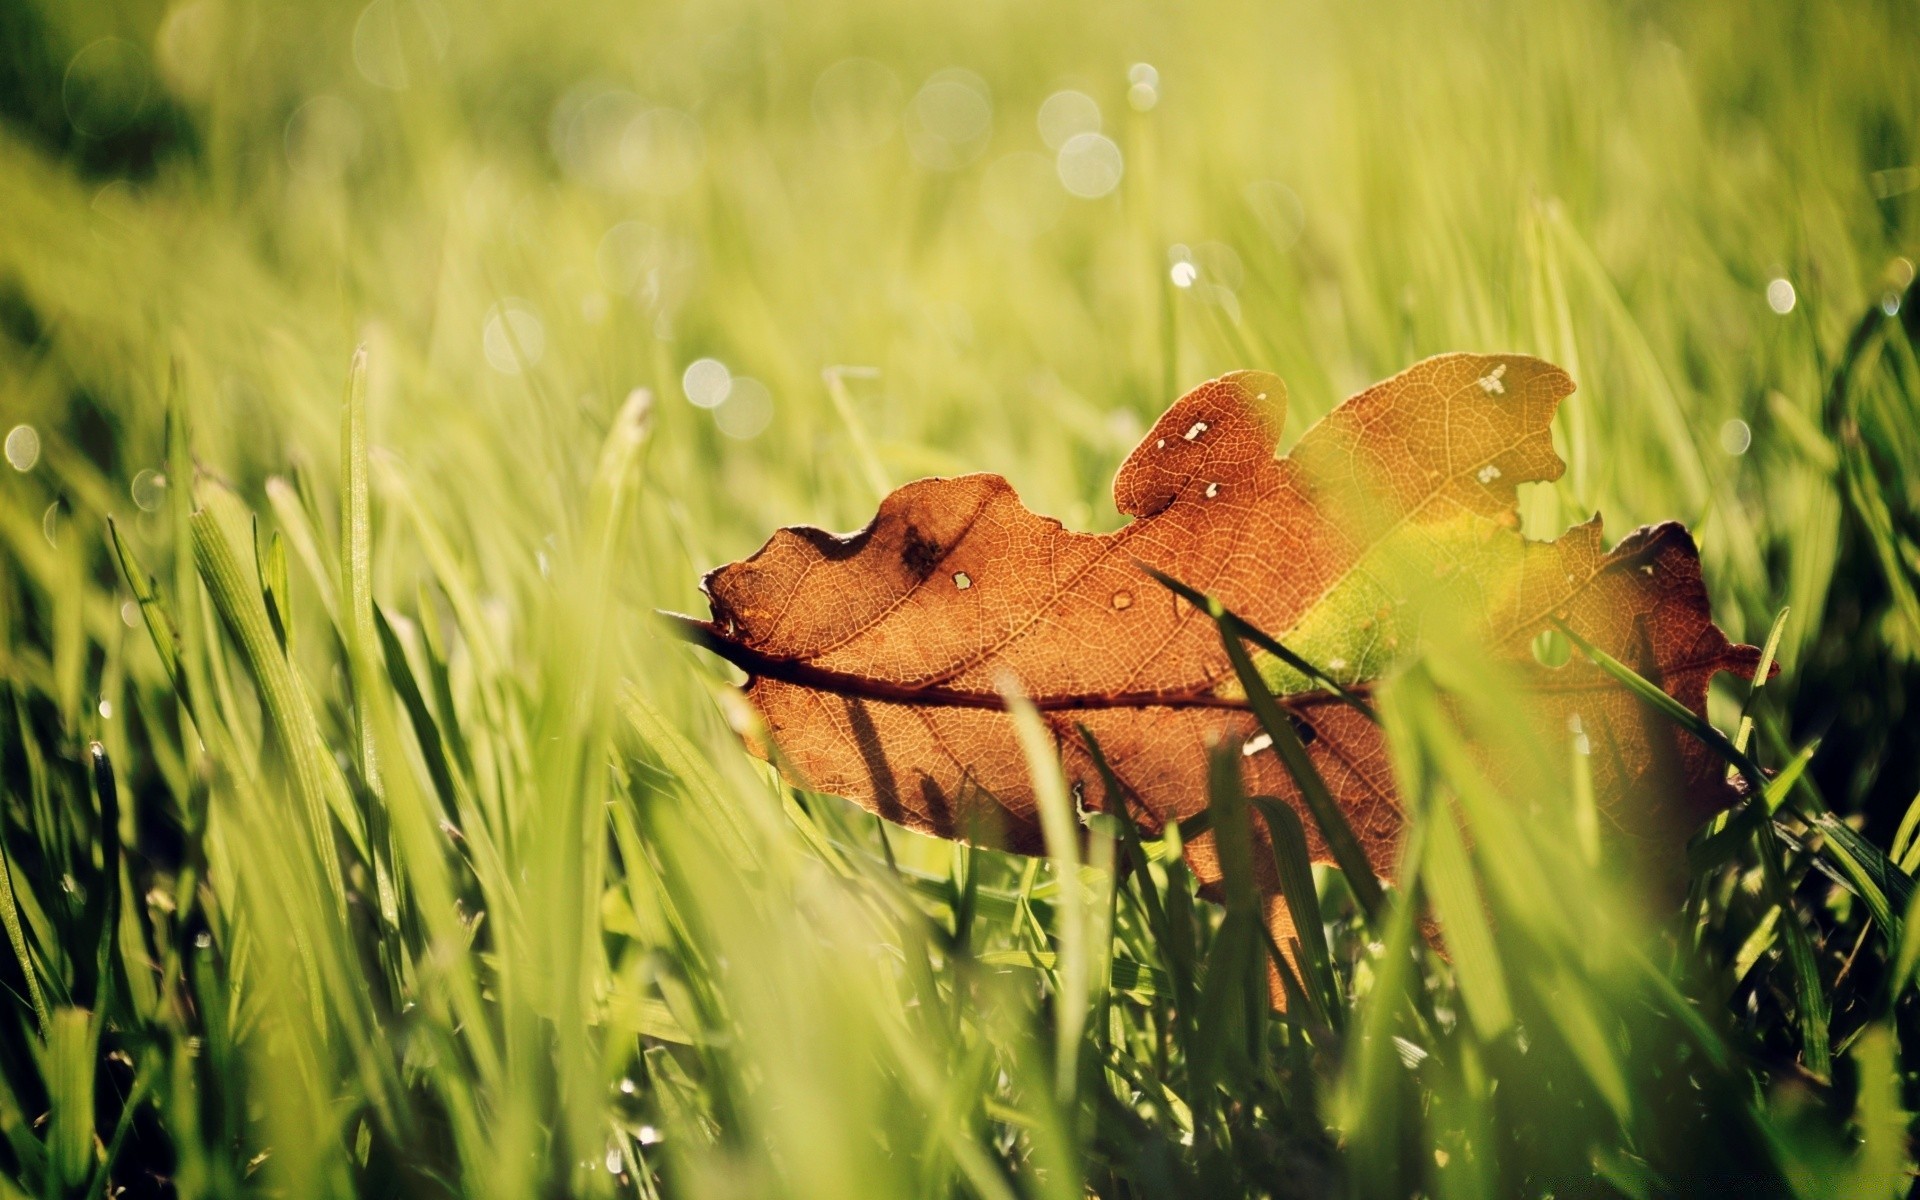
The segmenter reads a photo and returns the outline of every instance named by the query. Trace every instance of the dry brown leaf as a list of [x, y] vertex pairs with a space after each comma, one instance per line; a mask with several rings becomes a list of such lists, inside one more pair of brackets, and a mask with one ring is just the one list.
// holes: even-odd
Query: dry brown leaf
[[[1105, 791], [1076, 726], [1089, 728], [1149, 828], [1205, 809], [1208, 749], [1230, 738], [1244, 741], [1246, 786], [1300, 807], [1315, 861], [1331, 861], [1325, 843], [1248, 709], [1211, 619], [1142, 573], [1142, 563], [1209, 594], [1361, 694], [1440, 621], [1468, 622], [1494, 658], [1519, 673], [1535, 696], [1531, 714], [1541, 737], [1590, 739], [1596, 795], [1656, 855], [1673, 856], [1687, 832], [1734, 800], [1718, 760], [1584, 660], [1552, 670], [1535, 662], [1530, 642], [1556, 618], [1703, 714], [1709, 678], [1720, 670], [1752, 675], [1758, 653], [1730, 643], [1712, 622], [1693, 541], [1677, 523], [1641, 528], [1608, 551], [1597, 517], [1546, 543], [1519, 535], [1515, 487], [1562, 474], [1548, 428], [1573, 383], [1561, 369], [1527, 356], [1451, 354], [1428, 359], [1346, 401], [1306, 433], [1286, 457], [1274, 457], [1286, 396], [1277, 376], [1239, 371], [1195, 388], [1166, 411], [1119, 470], [1113, 495], [1131, 523], [1110, 534], [1080, 534], [1025, 509], [1004, 478], [985, 474], [912, 482], [886, 497], [868, 528], [846, 537], [807, 528], [781, 529], [752, 558], [714, 570], [702, 581], [713, 612], [701, 639], [747, 672], [746, 693], [799, 781], [923, 832], [1037, 853], [1043, 846], [1030, 777], [1001, 695], [1008, 682], [1028, 695], [1053, 730], [1069, 783], [1091, 808]], [[1379, 874], [1391, 879], [1402, 819], [1382, 732], [1365, 717], [1275, 658], [1260, 662]], [[1218, 885], [1219, 865], [1207, 838], [1188, 851], [1202, 883]], [[1269, 917], [1286, 932], [1285, 907], [1269, 894]]]

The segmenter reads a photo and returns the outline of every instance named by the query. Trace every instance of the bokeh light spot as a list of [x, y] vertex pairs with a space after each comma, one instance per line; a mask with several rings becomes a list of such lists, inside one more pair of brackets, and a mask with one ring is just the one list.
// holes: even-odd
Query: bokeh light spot
[[1744, 455], [1750, 447], [1752, 440], [1751, 428], [1744, 420], [1733, 418], [1724, 422], [1719, 431], [1719, 443], [1724, 452], [1732, 456]]
[[976, 160], [984, 150], [992, 129], [992, 96], [984, 80], [970, 71], [953, 67], [931, 75], [907, 108], [908, 142], [916, 161], [935, 170], [956, 170]]
[[770, 423], [773, 415], [773, 399], [767, 388], [757, 380], [743, 376], [733, 378], [722, 401], [713, 409], [715, 422], [721, 433], [737, 440], [750, 440], [764, 431]]
[[1118, 145], [1104, 135], [1096, 133], [1081, 133], [1070, 138], [1060, 149], [1056, 162], [1056, 169], [1061, 182], [1068, 192], [1083, 199], [1097, 199], [1110, 193], [1119, 185], [1123, 172], [1122, 156]]
[[1102, 116], [1097, 102], [1084, 93], [1073, 90], [1063, 90], [1054, 93], [1041, 103], [1037, 116], [1037, 125], [1041, 138], [1048, 148], [1058, 152], [1070, 138], [1082, 133], [1099, 133], [1102, 127]]
[[31, 470], [37, 463], [40, 456], [41, 442], [36, 429], [32, 425], [22, 424], [10, 429], [4, 443], [4, 454], [9, 465], [15, 470], [23, 473]]
[[729, 368], [717, 359], [708, 357], [698, 359], [688, 365], [682, 375], [682, 389], [688, 400], [699, 408], [714, 409], [726, 400], [734, 381]]
[[1766, 297], [1768, 305], [1776, 314], [1785, 315], [1792, 312], [1796, 303], [1796, 292], [1791, 282], [1784, 278], [1773, 278], [1766, 286]]
[[1140, 62], [1132, 65], [1128, 71], [1129, 85], [1127, 96], [1129, 106], [1137, 111], [1147, 112], [1158, 104], [1160, 80], [1158, 70], [1150, 63]]

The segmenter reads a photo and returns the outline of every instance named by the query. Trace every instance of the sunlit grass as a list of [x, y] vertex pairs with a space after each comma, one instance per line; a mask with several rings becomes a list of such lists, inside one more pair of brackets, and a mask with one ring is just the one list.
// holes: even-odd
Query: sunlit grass
[[[200, 1], [19, 7], [0, 79], [0, 826], [8, 948], [0, 960], [0, 1195], [231, 1195], [770, 1195], [1683, 1194], [1707, 1178], [1766, 1194], [1893, 1196], [1908, 1190], [1912, 933], [1915, 654], [1920, 653], [1914, 308], [1920, 31], [1899, 4], [1622, 11], [1612, 6], [881, 7], [312, 5], [282, 12]], [[1370, 921], [1338, 872], [1319, 871], [1325, 1022], [1269, 1014], [1254, 926], [1196, 897], [1176, 846], [1096, 826], [1079, 874], [887, 830], [838, 800], [792, 791], [742, 750], [725, 675], [658, 627], [653, 609], [697, 610], [699, 572], [749, 552], [778, 524], [860, 525], [884, 489], [924, 474], [992, 469], [1070, 527], [1112, 527], [1111, 472], [1153, 416], [1184, 387], [1234, 367], [1275, 370], [1293, 394], [1288, 440], [1349, 392], [1429, 352], [1525, 350], [1564, 364], [1580, 385], [1555, 427], [1568, 474], [1521, 497], [1534, 536], [1602, 512], [1611, 535], [1667, 517], [1692, 526], [1722, 625], [1755, 642], [1790, 610], [1747, 751], [1774, 770], [1819, 743], [1772, 825], [1757, 816], [1702, 861], [1684, 914], [1648, 910], [1595, 848], [1570, 747], [1543, 747], [1526, 785], [1484, 779], [1461, 742], [1500, 743], [1505, 695], [1443, 645], [1381, 698], [1414, 821], [1406, 876]], [[1414, 915], [1479, 896], [1493, 935], [1426, 949]], [[1730, 737], [1746, 697], [1729, 688], [1715, 713]]]

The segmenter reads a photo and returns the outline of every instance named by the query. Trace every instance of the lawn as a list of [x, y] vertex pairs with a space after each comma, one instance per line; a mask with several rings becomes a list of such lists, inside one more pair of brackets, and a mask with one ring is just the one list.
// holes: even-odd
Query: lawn
[[[519, 1197], [1908, 1196], [1919, 1106], [1920, 566], [1920, 17], [1906, 0], [1781, 4], [1272, 3], [699, 4], [8, 0], [0, 20], [0, 674], [0, 1197]], [[1697, 540], [1715, 620], [1779, 664], [1760, 688], [1721, 677], [1700, 736], [1746, 769], [1748, 800], [1692, 839], [1684, 897], [1638, 888], [1585, 776], [1586, 734], [1519, 749], [1552, 765], [1532, 783], [1480, 768], [1528, 700], [1444, 638], [1397, 666], [1378, 697], [1408, 819], [1401, 879], [1382, 896], [1314, 867], [1314, 1004], [1270, 1011], [1267, 948], [1241, 905], [1198, 898], [1177, 826], [1144, 833], [1104, 815], [1034, 859], [919, 836], [789, 782], [759, 757], [737, 670], [677, 637], [659, 610], [706, 614], [699, 578], [793, 524], [857, 530], [888, 491], [918, 477], [990, 470], [1072, 530], [1116, 529], [1115, 468], [1182, 391], [1238, 367], [1276, 372], [1292, 394], [1283, 445], [1350, 394], [1428, 355], [1457, 350], [1538, 354], [1578, 383], [1552, 425], [1565, 475], [1520, 491], [1524, 532], [1546, 539], [1600, 512], [1609, 537], [1675, 519]], [[1246, 845], [1246, 807], [1226, 784], [1212, 793], [1212, 835]]]

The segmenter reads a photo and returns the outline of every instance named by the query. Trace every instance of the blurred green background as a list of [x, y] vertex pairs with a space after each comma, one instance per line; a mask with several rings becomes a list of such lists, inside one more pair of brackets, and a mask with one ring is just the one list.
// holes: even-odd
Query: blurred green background
[[[1682, 1194], [1707, 1177], [1803, 1195], [1905, 1192], [1903, 887], [1920, 766], [1920, 390], [1913, 283], [1920, 228], [1920, 22], [1908, 0], [1819, 4], [966, 4], [273, 3], [10, 0], [0, 18], [0, 770], [10, 888], [0, 1194], [499, 1195]], [[1777, 845], [1785, 904], [1755, 851], [1702, 875], [1683, 934], [1596, 933], [1606, 882], [1590, 861], [1541, 878], [1568, 908], [1500, 950], [1524, 1033], [1456, 1022], [1459, 963], [1389, 970], [1336, 875], [1319, 877], [1349, 1024], [1325, 1036], [1235, 1005], [1219, 919], [1160, 848], [1133, 882], [1062, 898], [1061, 870], [882, 832], [839, 803], [788, 791], [740, 752], [721, 672], [660, 634], [651, 609], [700, 610], [696, 578], [790, 523], [857, 528], [886, 489], [921, 475], [990, 469], [1073, 528], [1112, 527], [1111, 473], [1151, 419], [1185, 387], [1234, 367], [1276, 370], [1292, 389], [1288, 439], [1352, 391], [1432, 352], [1526, 350], [1565, 365], [1580, 386], [1555, 426], [1568, 474], [1522, 497], [1535, 537], [1603, 512], [1610, 534], [1675, 517], [1697, 536], [1719, 622], [1755, 643], [1789, 610], [1753, 746], [1774, 767], [1817, 744]], [[342, 387], [363, 344], [372, 509], [342, 521]], [[1891, 853], [1883, 895], [1820, 866], [1823, 813]], [[1112, 987], [1079, 998], [1051, 955], [1076, 924], [1113, 962]], [[239, 569], [216, 581], [189, 526], [188, 473]], [[1473, 831], [1473, 853], [1553, 858], [1552, 831]], [[1089, 1049], [1069, 1055], [1061, 1014], [1086, 1003]], [[147, 623], [180, 631], [164, 661]]]

